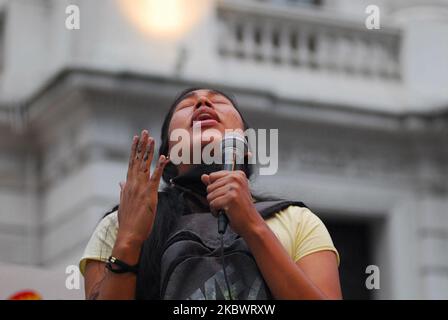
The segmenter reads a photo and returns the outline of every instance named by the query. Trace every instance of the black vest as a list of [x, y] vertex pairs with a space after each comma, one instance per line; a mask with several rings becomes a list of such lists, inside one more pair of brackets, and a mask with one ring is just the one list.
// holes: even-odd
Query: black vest
[[[164, 247], [161, 263], [160, 298], [165, 299], [220, 300], [229, 298], [228, 288], [225, 281], [221, 256], [221, 244], [217, 228], [217, 218], [210, 213], [193, 213], [182, 216], [177, 226], [171, 233]], [[224, 236], [224, 260], [232, 297], [237, 300], [270, 299], [271, 294], [244, 239], [234, 232], [229, 225]], [[268, 219], [276, 213], [292, 205], [305, 207], [304, 203], [282, 200], [277, 201], [263, 201], [255, 204], [257, 210], [264, 219]]]

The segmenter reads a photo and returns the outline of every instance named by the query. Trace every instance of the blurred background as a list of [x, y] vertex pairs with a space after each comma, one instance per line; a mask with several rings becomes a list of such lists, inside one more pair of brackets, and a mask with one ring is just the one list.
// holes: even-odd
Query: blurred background
[[[273, 176], [259, 176], [252, 182], [256, 190], [305, 202], [326, 224], [341, 255], [340, 271], [344, 296], [349, 299], [448, 299], [448, 1], [442, 0], [46, 0], [0, 0], [0, 300], [29, 289], [44, 299], [83, 299], [82, 276], [78, 287], [69, 266], [76, 265], [95, 227], [105, 212], [118, 202], [119, 182], [125, 178], [131, 137], [145, 128], [159, 139], [162, 117], [178, 92], [193, 85], [211, 86], [234, 93], [243, 112], [254, 128], [279, 128], [279, 172]], [[380, 271], [380, 289], [367, 290], [365, 283], [368, 265], [377, 265]], [[380, 8], [380, 29], [369, 29], [365, 26], [369, 4]], [[77, 17], [65, 9], [71, 4], [79, 8], [79, 29], [68, 29], [65, 21]], [[73, 276], [71, 286], [66, 284], [69, 276]]]

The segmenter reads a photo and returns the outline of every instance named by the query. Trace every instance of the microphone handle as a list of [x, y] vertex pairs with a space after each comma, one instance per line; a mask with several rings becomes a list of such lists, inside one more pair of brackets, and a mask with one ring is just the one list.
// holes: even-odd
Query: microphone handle
[[229, 221], [227, 215], [226, 215], [224, 210], [220, 210], [218, 213], [218, 233], [220, 234], [224, 234], [227, 228], [228, 223]]
[[[229, 221], [224, 209], [223, 211], [221, 208], [218, 213], [218, 233], [220, 234], [224, 234], [227, 228]], [[232, 155], [233, 160], [232, 163], [224, 163], [223, 168], [223, 170], [232, 171], [236, 170], [235, 165], [235, 154]]]
[[[226, 232], [227, 226], [229, 223], [229, 218], [227, 218], [226, 212], [223, 210], [219, 210], [218, 215], [218, 230], [219, 234], [223, 234]], [[233, 162], [230, 162], [224, 161], [223, 168], [223, 170], [232, 171], [238, 170], [238, 166], [236, 166], [236, 155], [234, 151], [231, 158]]]

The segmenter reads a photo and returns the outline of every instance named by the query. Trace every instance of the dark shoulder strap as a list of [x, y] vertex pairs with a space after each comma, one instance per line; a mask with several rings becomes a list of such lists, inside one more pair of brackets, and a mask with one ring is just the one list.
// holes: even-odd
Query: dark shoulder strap
[[264, 219], [266, 219], [270, 217], [274, 214], [289, 207], [290, 206], [297, 206], [307, 208], [307, 206], [302, 202], [297, 201], [281, 200], [272, 200], [270, 201], [263, 201], [255, 203], [255, 206], [257, 210]]

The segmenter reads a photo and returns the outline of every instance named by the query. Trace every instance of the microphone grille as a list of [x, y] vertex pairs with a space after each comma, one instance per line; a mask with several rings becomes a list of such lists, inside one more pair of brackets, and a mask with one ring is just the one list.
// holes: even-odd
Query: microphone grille
[[222, 150], [226, 149], [227, 148], [235, 148], [241, 150], [241, 148], [243, 152], [247, 152], [248, 146], [248, 144], [246, 138], [241, 134], [237, 132], [228, 132], [230, 133], [225, 133], [225, 134], [221, 142]]

